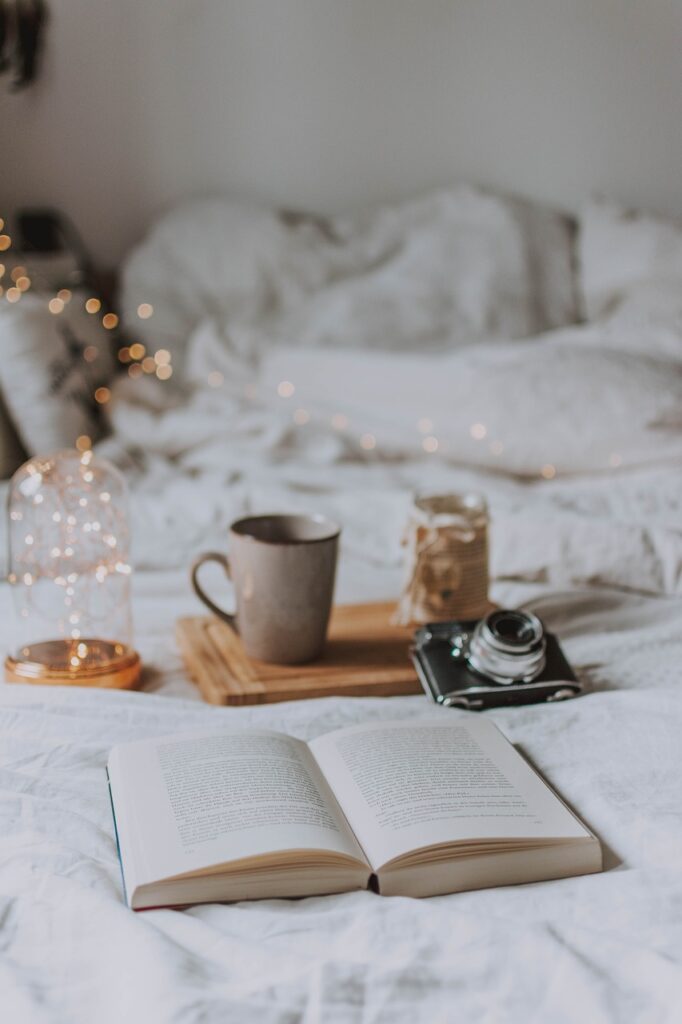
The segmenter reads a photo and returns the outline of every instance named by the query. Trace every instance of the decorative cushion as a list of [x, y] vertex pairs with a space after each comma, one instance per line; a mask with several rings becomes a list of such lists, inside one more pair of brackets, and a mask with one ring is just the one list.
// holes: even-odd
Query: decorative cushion
[[[103, 426], [100, 404], [95, 397], [95, 391], [111, 381], [114, 365], [110, 333], [102, 326], [100, 318], [87, 313], [84, 304], [89, 293], [75, 291], [59, 313], [50, 312], [47, 295], [27, 292], [16, 302], [0, 301], [0, 346], [3, 354], [0, 363], [0, 384], [7, 408], [26, 451], [31, 455], [71, 446], [83, 435], [93, 441], [101, 435]], [[108, 390], [99, 391], [98, 398], [107, 402]]]

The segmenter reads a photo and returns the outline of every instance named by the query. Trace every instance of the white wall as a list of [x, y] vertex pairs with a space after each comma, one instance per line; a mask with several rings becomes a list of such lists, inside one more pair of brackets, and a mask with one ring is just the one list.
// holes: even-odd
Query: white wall
[[0, 215], [21, 203], [54, 203], [71, 213], [101, 262], [115, 262], [162, 207], [183, 195], [226, 190], [289, 205], [325, 210], [403, 194], [464, 177], [573, 206], [592, 190], [607, 191], [632, 204], [682, 214], [682, 3], [678, 0], [51, 0], [52, 18], [44, 77], [31, 92], [11, 96], [0, 79]]

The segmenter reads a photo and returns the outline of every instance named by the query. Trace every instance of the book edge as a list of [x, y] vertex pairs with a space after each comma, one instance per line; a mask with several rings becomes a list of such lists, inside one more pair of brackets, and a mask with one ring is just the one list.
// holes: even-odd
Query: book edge
[[132, 908], [132, 904], [127, 891], [118, 829], [110, 777], [108, 765], [105, 768], [107, 779], [107, 784], [114, 828], [114, 835], [121, 878], [124, 901], [126, 905]]

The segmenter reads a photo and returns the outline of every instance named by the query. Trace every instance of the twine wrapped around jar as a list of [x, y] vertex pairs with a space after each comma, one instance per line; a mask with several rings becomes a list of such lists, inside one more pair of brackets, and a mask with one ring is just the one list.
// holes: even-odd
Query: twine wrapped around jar
[[406, 551], [405, 577], [402, 592], [395, 616], [395, 623], [404, 625], [455, 619], [474, 619], [486, 614], [490, 607], [488, 599], [488, 514], [486, 500], [477, 494], [446, 494], [417, 497], [412, 508], [403, 540]]

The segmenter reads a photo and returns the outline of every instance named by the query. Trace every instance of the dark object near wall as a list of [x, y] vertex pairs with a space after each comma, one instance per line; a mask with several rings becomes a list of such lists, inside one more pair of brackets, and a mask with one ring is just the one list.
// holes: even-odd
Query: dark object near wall
[[42, 53], [48, 14], [45, 0], [0, 0], [0, 74], [7, 71], [13, 71], [12, 88], [17, 91], [30, 85], [38, 75], [40, 58]]
[[63, 212], [50, 208], [31, 207], [18, 210], [14, 217], [17, 248], [27, 254], [31, 253], [43, 256], [56, 256], [68, 252], [72, 254], [79, 280], [58, 282], [57, 287], [78, 283], [96, 287], [93, 264], [85, 245], [73, 222]]

